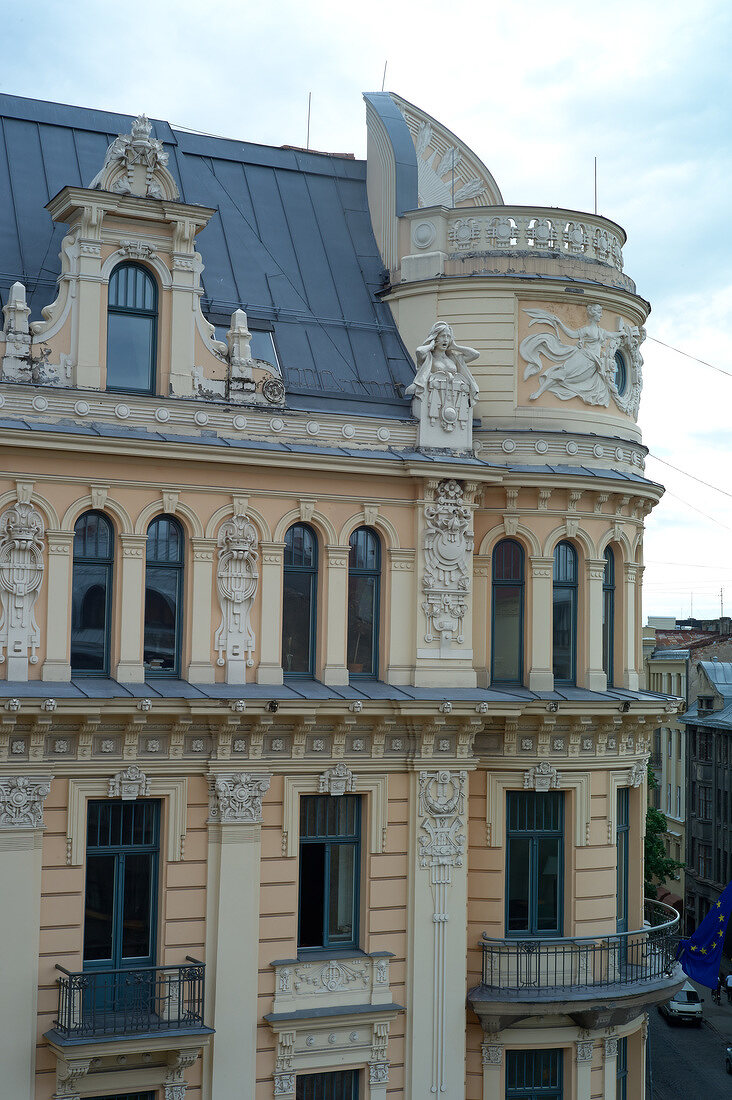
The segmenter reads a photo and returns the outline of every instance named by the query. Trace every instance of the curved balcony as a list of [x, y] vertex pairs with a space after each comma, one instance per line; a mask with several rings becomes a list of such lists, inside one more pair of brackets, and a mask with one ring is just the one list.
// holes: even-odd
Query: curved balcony
[[482, 983], [470, 991], [468, 999], [487, 1031], [494, 1032], [519, 1020], [538, 1015], [568, 1015], [582, 1028], [612, 1026], [629, 1021], [653, 1004], [668, 999], [683, 983], [684, 975], [675, 959], [679, 921], [678, 914], [666, 903], [646, 900], [644, 910], [644, 927], [639, 930], [602, 936], [551, 939], [497, 940], [484, 936], [482, 942]]
[[410, 223], [409, 243], [405, 243], [411, 254], [401, 256], [401, 281], [409, 281], [442, 275], [487, 274], [552, 274], [585, 279], [634, 291], [636, 286], [623, 272], [623, 247], [627, 235], [618, 224], [597, 215], [551, 207], [490, 206], [486, 207], [430, 207], [408, 212], [404, 217]]

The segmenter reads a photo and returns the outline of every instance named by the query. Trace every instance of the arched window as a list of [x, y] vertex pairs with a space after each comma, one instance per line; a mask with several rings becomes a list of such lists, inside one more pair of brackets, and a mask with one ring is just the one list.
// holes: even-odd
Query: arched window
[[553, 596], [553, 671], [556, 684], [574, 684], [576, 677], [577, 592], [577, 555], [575, 549], [569, 542], [563, 541], [556, 546], [554, 553]]
[[109, 282], [107, 328], [107, 390], [143, 393], [155, 393], [155, 376], [157, 333], [157, 289], [155, 281], [149, 272], [139, 264], [123, 263], [114, 268]]
[[504, 539], [494, 548], [492, 563], [491, 646], [491, 682], [521, 683], [523, 676], [523, 616], [524, 594], [524, 552], [520, 544], [513, 539]]
[[623, 394], [627, 388], [628, 374], [625, 358], [621, 351], [616, 351], [614, 356], [615, 370], [615, 383], [619, 394]]
[[145, 599], [143, 657], [146, 674], [176, 676], [180, 675], [182, 605], [183, 589], [184, 545], [183, 531], [178, 521], [170, 516], [162, 515], [153, 520], [148, 527], [146, 554]]
[[368, 527], [359, 527], [350, 536], [348, 595], [347, 667], [350, 675], [376, 677], [378, 673], [378, 652], [380, 573], [380, 542], [376, 533]]
[[85, 512], [77, 521], [74, 532], [70, 661], [72, 671], [109, 675], [109, 666], [113, 558], [114, 546], [112, 525], [104, 515], [95, 511]]
[[314, 676], [315, 662], [316, 598], [317, 588], [317, 540], [314, 531], [307, 524], [295, 524], [286, 532], [284, 559], [282, 660], [285, 675]]
[[615, 570], [614, 555], [611, 548], [607, 547], [604, 553], [605, 563], [603, 581], [603, 618], [602, 622], [603, 636], [603, 667], [607, 677], [607, 685], [612, 687], [614, 672], [614, 640], [615, 596]]

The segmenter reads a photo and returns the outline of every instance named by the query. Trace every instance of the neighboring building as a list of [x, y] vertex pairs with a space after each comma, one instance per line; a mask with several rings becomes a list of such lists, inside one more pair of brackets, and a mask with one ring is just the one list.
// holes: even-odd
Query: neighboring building
[[732, 835], [730, 821], [732, 806], [732, 759], [730, 755], [730, 740], [732, 736], [732, 663], [714, 659], [700, 661], [696, 668], [696, 694], [683, 719], [687, 732], [687, 768], [688, 782], [686, 901], [687, 931], [692, 932], [702, 920], [732, 877]]
[[367, 95], [368, 159], [249, 145], [95, 111], [0, 96], [0, 249], [3, 468], [0, 475], [0, 884], [2, 1090], [13, 1100], [272, 1100], [506, 1100], [644, 1096], [646, 1010], [680, 986], [673, 910], [643, 901], [643, 843], [650, 734], [676, 707], [665, 695], [642, 689], [641, 594], [643, 521], [663, 491], [646, 477], [637, 419], [647, 305], [623, 270], [624, 231], [605, 218], [573, 211], [507, 206], [486, 166], [446, 128], [396, 96]]

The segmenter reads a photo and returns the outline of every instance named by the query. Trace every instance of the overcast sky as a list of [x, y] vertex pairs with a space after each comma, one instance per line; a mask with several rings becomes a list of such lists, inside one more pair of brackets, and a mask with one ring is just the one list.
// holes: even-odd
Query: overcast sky
[[599, 164], [599, 211], [627, 229], [626, 269], [653, 307], [646, 344], [641, 424], [650, 453], [725, 491], [717, 493], [649, 458], [646, 475], [666, 484], [668, 492], [648, 521], [645, 545], [644, 614], [689, 615], [716, 616], [723, 587], [726, 613], [732, 612], [732, 446], [730, 428], [732, 379], [652, 342], [651, 336], [732, 373], [732, 140], [730, 136], [732, 5], [722, 0], [608, 0], [595, 6], [579, 0], [513, 0], [512, 4], [382, 0], [352, 6], [337, 0], [202, 3], [191, 0], [127, 0], [117, 7], [94, 0], [29, 0], [3, 6], [3, 57], [0, 90], [9, 93], [167, 119], [174, 124], [259, 143], [305, 145], [308, 92], [312, 92], [311, 147], [327, 151], [365, 153], [364, 91], [380, 90], [386, 60], [386, 87], [423, 108], [465, 140], [492, 170], [506, 202], [593, 209], [593, 157]]

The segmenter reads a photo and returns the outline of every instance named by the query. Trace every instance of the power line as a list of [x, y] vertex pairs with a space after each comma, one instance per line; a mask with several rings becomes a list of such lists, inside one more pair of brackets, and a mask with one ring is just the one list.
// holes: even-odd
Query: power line
[[728, 497], [732, 498], [732, 493], [717, 486], [709, 482], [697, 477], [661, 458], [649, 451], [649, 456], [662, 464], [708, 488], [710, 488]]
[[732, 372], [718, 366], [664, 342], [652, 336], [647, 336], [649, 340], [654, 342], [685, 357], [708, 367], [728, 377], [732, 377]]
[[702, 511], [676, 495], [669, 490], [667, 490], [667, 495], [673, 498], [717, 525], [728, 531], [732, 531], [732, 527], [722, 523], [714, 517]]

